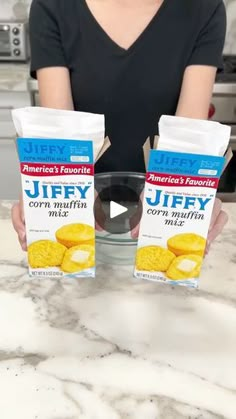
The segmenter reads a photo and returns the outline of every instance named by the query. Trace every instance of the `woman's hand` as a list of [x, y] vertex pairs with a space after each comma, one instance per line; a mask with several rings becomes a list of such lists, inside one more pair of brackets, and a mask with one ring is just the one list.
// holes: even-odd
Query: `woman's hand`
[[24, 251], [28, 250], [27, 249], [26, 236], [25, 221], [24, 217], [23, 202], [21, 197], [19, 202], [13, 205], [12, 210], [12, 222], [15, 230], [18, 235], [18, 238], [21, 246]]
[[206, 254], [209, 252], [210, 246], [213, 241], [217, 238], [217, 236], [221, 234], [224, 228], [228, 221], [228, 216], [226, 212], [222, 210], [222, 201], [216, 197], [215, 201], [212, 216], [208, 234], [206, 250]]

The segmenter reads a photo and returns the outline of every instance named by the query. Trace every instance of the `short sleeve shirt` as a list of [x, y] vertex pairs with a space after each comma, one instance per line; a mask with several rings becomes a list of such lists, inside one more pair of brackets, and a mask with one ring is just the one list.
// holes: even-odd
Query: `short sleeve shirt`
[[222, 64], [222, 57], [226, 28], [226, 15], [223, 0], [165, 0], [160, 8], [147, 27], [129, 49], [123, 49], [109, 37], [93, 16], [85, 0], [33, 0], [30, 15], [31, 69], [31, 75], [36, 78], [36, 71], [41, 68], [61, 66], [69, 68], [72, 92], [75, 110], [103, 114], [105, 114], [106, 132], [111, 142], [111, 147], [96, 164], [96, 172], [113, 171], [130, 171], [145, 172], [142, 146], [148, 137], [153, 138], [158, 132], [158, 121], [162, 114], [175, 115], [185, 69], [191, 65], [205, 65], [220, 68]]

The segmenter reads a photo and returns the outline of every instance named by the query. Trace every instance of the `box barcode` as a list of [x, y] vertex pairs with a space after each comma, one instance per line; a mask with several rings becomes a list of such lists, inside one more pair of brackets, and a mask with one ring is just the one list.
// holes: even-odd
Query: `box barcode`
[[153, 274], [148, 274], [137, 272], [136, 273], [136, 277], [139, 278], [145, 279], [156, 280], [162, 280], [163, 282], [164, 278], [159, 276], [158, 276], [154, 274], [152, 275]]

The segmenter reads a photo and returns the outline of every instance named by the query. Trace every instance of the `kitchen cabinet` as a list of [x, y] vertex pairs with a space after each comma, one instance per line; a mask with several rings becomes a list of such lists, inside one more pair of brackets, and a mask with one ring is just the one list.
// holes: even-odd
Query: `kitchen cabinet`
[[11, 114], [12, 109], [22, 107], [31, 106], [31, 96], [29, 92], [0, 91], [0, 199], [18, 199], [20, 192], [20, 176], [19, 165], [15, 143], [16, 134]]
[[4, 139], [0, 138], [0, 199], [18, 199], [20, 194], [21, 189], [19, 164], [16, 149], [15, 143], [15, 139], [13, 138]]
[[19, 108], [24, 107], [31, 106], [32, 103], [31, 98], [31, 94], [28, 92], [0, 91], [0, 138], [7, 139], [5, 138], [10, 138], [15, 136], [15, 130], [14, 125], [12, 121], [11, 112], [14, 108]]

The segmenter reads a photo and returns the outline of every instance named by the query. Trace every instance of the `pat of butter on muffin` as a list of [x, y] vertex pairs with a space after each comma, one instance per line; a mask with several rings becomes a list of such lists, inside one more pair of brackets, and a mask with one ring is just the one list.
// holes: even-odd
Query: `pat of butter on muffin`
[[92, 269], [95, 265], [95, 249], [93, 245], [89, 245], [85, 244], [84, 245], [80, 245], [69, 249], [65, 252], [64, 258], [61, 267], [62, 271], [70, 273], [77, 272], [87, 269]]
[[171, 264], [166, 273], [167, 277], [175, 281], [176, 280], [183, 280], [196, 277], [197, 276], [199, 276], [201, 267], [203, 260], [204, 259], [200, 256], [196, 255], [181, 255], [183, 256], [176, 257]]
[[178, 269], [184, 272], [191, 272], [197, 265], [197, 263], [196, 262], [189, 259], [185, 259], [183, 260], [178, 264], [177, 269]]
[[87, 261], [89, 257], [90, 253], [86, 251], [80, 250], [78, 250], [74, 252], [71, 257], [71, 261], [77, 263], [83, 263]]

